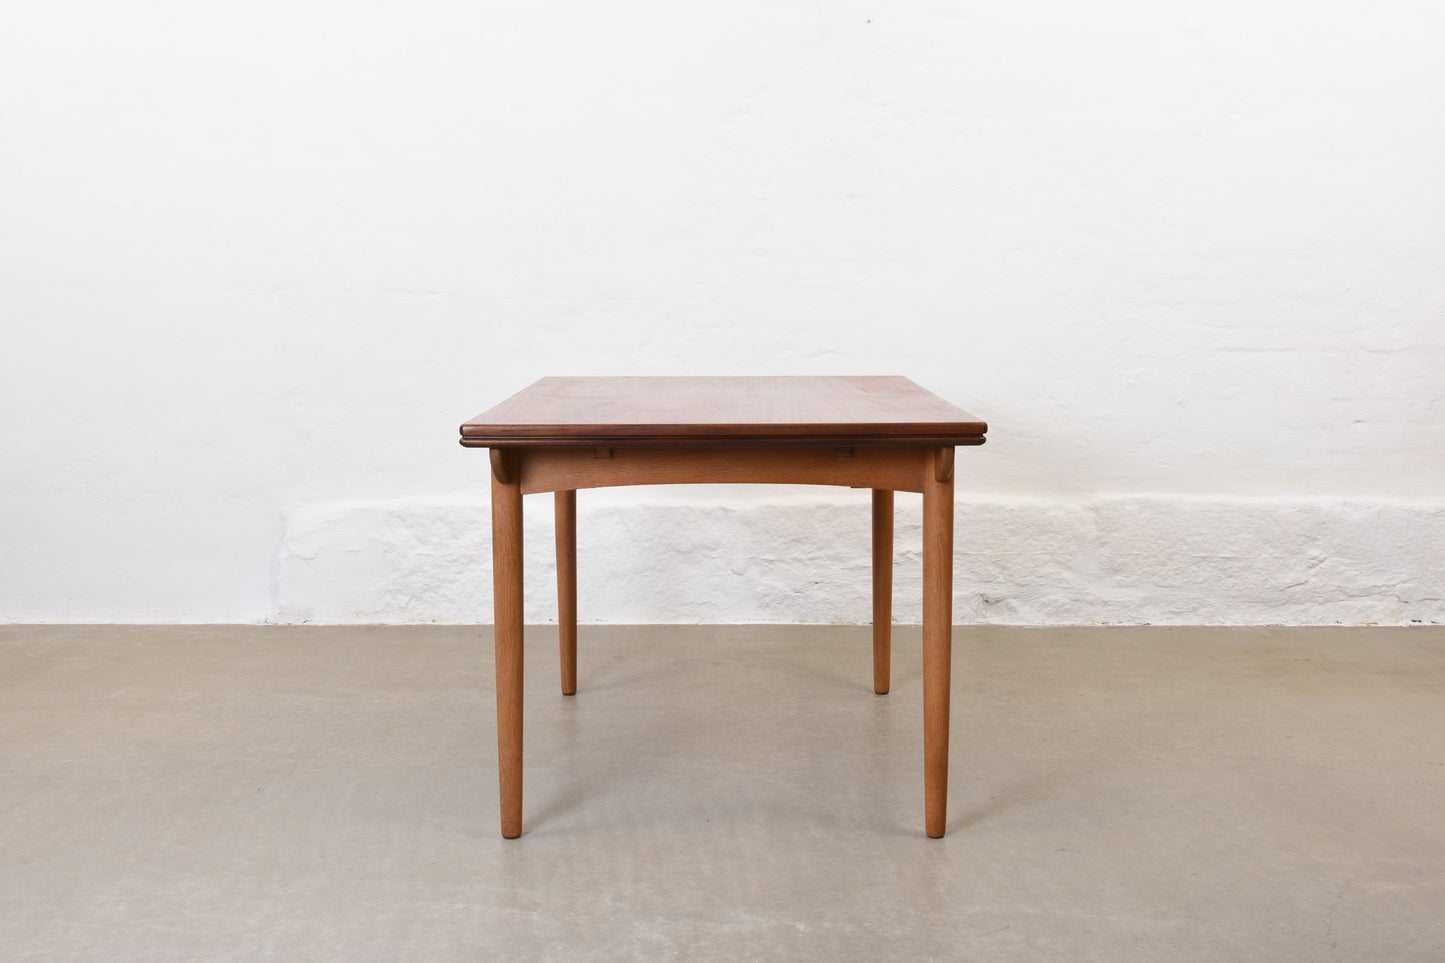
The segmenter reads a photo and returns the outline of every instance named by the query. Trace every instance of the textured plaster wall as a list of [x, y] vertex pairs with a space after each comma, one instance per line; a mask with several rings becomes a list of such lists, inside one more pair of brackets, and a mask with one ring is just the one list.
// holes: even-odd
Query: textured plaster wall
[[[1430, 504], [1323, 499], [1107, 496], [1078, 500], [962, 495], [956, 509], [955, 614], [959, 622], [1054, 624], [1112, 622], [1269, 624], [1439, 621], [1445, 580], [1445, 508]], [[804, 494], [731, 505], [706, 497], [684, 497], [637, 504], [585, 491], [579, 495], [579, 619], [600, 622], [869, 622], [871, 615], [869, 498], [862, 492], [829, 497]], [[281, 564], [282, 621], [367, 622], [401, 620], [490, 621], [491, 577], [488, 510], [471, 499], [446, 502], [357, 502], [311, 506], [292, 516]], [[528, 496], [525, 536], [526, 616], [529, 622], [557, 621], [550, 496]], [[894, 619], [915, 624], [921, 618], [921, 497], [900, 493], [896, 521]]]
[[[1445, 7], [1433, 2], [1009, 3], [415, 3], [96, 4], [61, 0], [6, 9], [0, 48], [0, 619], [19, 621], [485, 620], [488, 589], [485, 456], [455, 446], [455, 425], [545, 373], [905, 373], [991, 422], [990, 444], [960, 454], [958, 617], [1023, 622], [1439, 621], [1445, 484], [1445, 57]], [[865, 620], [866, 505], [851, 492], [703, 489], [600, 492], [582, 496], [582, 616], [601, 621]], [[901, 525], [898, 613], [916, 617], [916, 533]], [[530, 566], [532, 618], [550, 613], [544, 553]]]

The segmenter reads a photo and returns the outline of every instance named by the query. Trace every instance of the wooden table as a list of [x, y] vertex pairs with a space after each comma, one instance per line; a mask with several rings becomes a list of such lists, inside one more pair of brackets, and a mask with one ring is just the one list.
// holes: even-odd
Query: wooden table
[[502, 836], [515, 839], [522, 828], [523, 654], [522, 494], [555, 492], [562, 692], [576, 692], [576, 490], [623, 485], [733, 482], [837, 485], [872, 489], [873, 667], [875, 693], [889, 689], [894, 491], [920, 492], [923, 497], [923, 659], [925, 830], [933, 838], [945, 834], [950, 687], [954, 447], [982, 445], [987, 425], [904, 377], [678, 377], [544, 378], [460, 427], [462, 446], [491, 449], [496, 675]]

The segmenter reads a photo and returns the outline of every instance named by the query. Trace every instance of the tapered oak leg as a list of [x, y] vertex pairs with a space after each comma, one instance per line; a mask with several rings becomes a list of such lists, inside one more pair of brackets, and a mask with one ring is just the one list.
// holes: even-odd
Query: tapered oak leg
[[577, 684], [576, 547], [576, 490], [564, 490], [555, 492], [555, 529], [559, 618], [559, 642], [561, 690], [564, 695], [575, 695]]
[[492, 526], [494, 581], [494, 629], [501, 834], [508, 839], [521, 835], [523, 719], [523, 640], [522, 497], [517, 473], [512, 470], [504, 481], [494, 472], [492, 487]]
[[946, 822], [950, 695], [953, 528], [953, 497], [952, 450], [937, 449], [929, 456], [923, 490], [923, 664], [925, 827], [928, 837], [939, 838], [944, 835]]
[[873, 670], [875, 693], [885, 694], [890, 690], [891, 633], [894, 512], [894, 491], [875, 488], [872, 492], [872, 588], [873, 610]]

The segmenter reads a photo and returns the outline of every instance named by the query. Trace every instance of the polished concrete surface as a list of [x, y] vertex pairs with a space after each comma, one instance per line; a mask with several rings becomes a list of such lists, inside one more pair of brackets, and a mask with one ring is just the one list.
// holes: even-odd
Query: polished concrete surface
[[868, 630], [854, 627], [583, 627], [580, 694], [558, 695], [554, 629], [529, 629], [524, 836], [509, 842], [498, 837], [489, 629], [449, 627], [4, 627], [0, 633], [0, 960], [534, 960], [1445, 960], [1445, 629], [960, 628], [955, 635], [949, 836], [923, 837], [918, 630], [897, 630], [892, 695], [871, 694]]

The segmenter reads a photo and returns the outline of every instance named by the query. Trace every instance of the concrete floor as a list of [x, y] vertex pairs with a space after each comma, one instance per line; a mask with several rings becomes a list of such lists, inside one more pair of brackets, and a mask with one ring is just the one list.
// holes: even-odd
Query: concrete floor
[[892, 695], [871, 694], [868, 630], [850, 627], [583, 627], [580, 695], [557, 694], [554, 629], [529, 630], [525, 836], [510, 842], [498, 837], [489, 630], [457, 627], [6, 627], [0, 638], [0, 960], [920, 960], [1445, 960], [1445, 629], [961, 629], [956, 632], [950, 835], [939, 842], [922, 836], [920, 672], [917, 629], [897, 631]]

